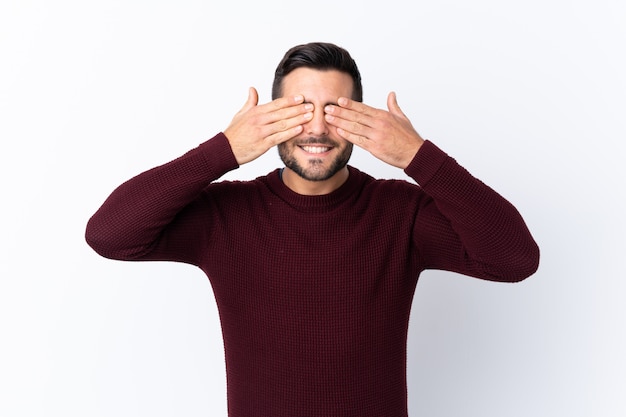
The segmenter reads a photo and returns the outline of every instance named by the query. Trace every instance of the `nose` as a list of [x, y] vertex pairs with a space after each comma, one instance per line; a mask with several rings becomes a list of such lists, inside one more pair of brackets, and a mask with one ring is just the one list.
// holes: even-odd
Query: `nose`
[[305, 132], [309, 135], [314, 137], [323, 136], [327, 136], [329, 133], [329, 128], [327, 122], [326, 124], [324, 109], [323, 111], [323, 106], [317, 106], [313, 111], [313, 117], [309, 122], [305, 124]]

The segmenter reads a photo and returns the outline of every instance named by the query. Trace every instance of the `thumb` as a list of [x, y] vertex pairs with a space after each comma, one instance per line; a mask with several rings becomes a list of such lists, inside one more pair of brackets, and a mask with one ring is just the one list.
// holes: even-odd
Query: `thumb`
[[397, 100], [396, 93], [394, 92], [390, 92], [387, 99], [387, 106], [390, 112], [405, 119], [408, 119], [399, 106]]
[[243, 113], [249, 110], [254, 107], [258, 104], [258, 94], [257, 90], [253, 87], [250, 87], [249, 89], [247, 101], [246, 102], [239, 112], [239, 113]]

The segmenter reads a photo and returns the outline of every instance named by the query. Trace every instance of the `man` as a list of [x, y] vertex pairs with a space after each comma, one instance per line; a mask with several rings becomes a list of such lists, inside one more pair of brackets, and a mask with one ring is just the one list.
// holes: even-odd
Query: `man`
[[[410, 308], [418, 276], [425, 269], [444, 269], [488, 280], [514, 282], [532, 275], [538, 266], [539, 250], [516, 209], [428, 140], [421, 138], [399, 107], [393, 92], [388, 97], [388, 111], [363, 105], [360, 73], [347, 51], [332, 44], [311, 43], [288, 50], [276, 71], [272, 102], [258, 106], [257, 90], [251, 89], [248, 100], [224, 131], [175, 160], [143, 173], [118, 187], [89, 221], [85, 239], [104, 257], [125, 260], [170, 260], [198, 265], [207, 275], [213, 287], [221, 319], [226, 356], [229, 416], [295, 417], [300, 416], [407, 416], [406, 379], [406, 341]], [[354, 143], [380, 159], [407, 172], [420, 186], [399, 180], [377, 180], [347, 165]], [[285, 166], [250, 182], [216, 182], [223, 174], [257, 158], [275, 145]]]

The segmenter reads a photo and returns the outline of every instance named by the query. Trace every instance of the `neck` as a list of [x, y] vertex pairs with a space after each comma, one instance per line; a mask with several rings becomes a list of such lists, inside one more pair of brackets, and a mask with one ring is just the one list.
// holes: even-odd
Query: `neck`
[[284, 183], [288, 188], [297, 193], [303, 195], [323, 195], [328, 194], [334, 191], [344, 184], [349, 175], [348, 168], [344, 167], [329, 179], [321, 181], [311, 181], [301, 177], [289, 168], [285, 167], [282, 174], [282, 178]]

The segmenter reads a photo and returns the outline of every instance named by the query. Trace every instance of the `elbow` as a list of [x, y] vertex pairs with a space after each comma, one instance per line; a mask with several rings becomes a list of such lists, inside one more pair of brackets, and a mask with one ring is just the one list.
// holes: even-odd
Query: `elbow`
[[105, 239], [103, 233], [99, 233], [99, 228], [93, 224], [93, 217], [88, 223], [86, 228], [84, 237], [87, 244], [90, 247], [98, 254], [104, 257], [109, 259], [113, 258], [110, 254], [110, 244], [107, 244], [107, 239]]
[[87, 224], [85, 231], [84, 237], [87, 244], [90, 247], [98, 254], [104, 258], [118, 260], [123, 260], [123, 258], [116, 248], [116, 244], [110, 232], [107, 233], [107, 228], [98, 225], [97, 221], [92, 217]]
[[540, 259], [540, 250], [534, 241], [530, 248], [527, 249], [518, 254], [515, 258], [515, 262], [510, 265], [506, 273], [506, 281], [514, 283], [522, 281], [530, 277], [535, 274], [539, 267]]
[[88, 222], [85, 231], [84, 237], [86, 242], [96, 253], [105, 258], [114, 260], [129, 261], [140, 260], [151, 251], [150, 245], [145, 245], [131, 238], [128, 234], [121, 233], [120, 230], [112, 227], [110, 222], [100, 221], [94, 216]]
[[540, 257], [539, 248], [533, 241], [532, 244], [522, 250], [512, 250], [502, 254], [499, 262], [480, 263], [479, 271], [476, 275], [477, 277], [491, 281], [514, 283], [520, 282], [532, 276], [538, 270]]

